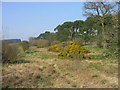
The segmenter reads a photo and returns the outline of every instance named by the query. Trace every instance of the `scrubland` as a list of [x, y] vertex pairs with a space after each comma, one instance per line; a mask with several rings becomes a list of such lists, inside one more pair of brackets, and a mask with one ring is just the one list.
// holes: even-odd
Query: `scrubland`
[[77, 58], [67, 58], [59, 57], [59, 52], [57, 52], [49, 51], [48, 48], [49, 47], [45, 48], [34, 46], [30, 46], [30, 48], [22, 53], [20, 55], [19, 53], [19, 58], [10, 62], [11, 63], [4, 63], [2, 69], [2, 79], [3, 79], [2, 83], [2, 87], [5, 88], [117, 88], [118, 86], [118, 60], [116, 56], [101, 56], [100, 53], [101, 53], [103, 49], [99, 48], [95, 45], [87, 45], [83, 47], [89, 50], [89, 53], [84, 54], [90, 57], [90, 58], [79, 59]]

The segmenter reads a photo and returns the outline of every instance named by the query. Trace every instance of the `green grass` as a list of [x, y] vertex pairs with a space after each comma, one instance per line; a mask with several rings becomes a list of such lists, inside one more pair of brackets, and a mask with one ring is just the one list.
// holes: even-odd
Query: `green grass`
[[100, 76], [96, 74], [91, 76], [93, 77], [91, 78], [96, 78]]
[[38, 75], [37, 74], [36, 79], [38, 79], [42, 80], [43, 76], [42, 75]]
[[102, 67], [100, 65], [96, 64], [89, 64], [89, 67], [92, 68], [97, 69], [95, 70], [101, 71], [102, 69]]
[[88, 55], [92, 58], [90, 59], [100, 60], [108, 58], [106, 56], [98, 55]]
[[57, 55], [54, 55], [46, 53], [41, 51], [37, 51], [33, 50], [34, 51], [28, 51], [24, 53], [24, 55], [32, 57], [37, 57], [43, 59], [48, 59], [57, 58]]
[[104, 48], [95, 47], [93, 48], [97, 51], [102, 51], [103, 49]]
[[88, 48], [90, 50], [98, 51], [102, 51], [103, 49], [98, 47], [95, 45], [88, 45], [84, 47]]
[[38, 57], [42, 59], [50, 59], [58, 57], [55, 55], [45, 53], [41, 52], [41, 54], [40, 52]]
[[98, 60], [102, 60], [108, 58], [113, 60], [113, 59], [117, 61], [118, 57], [118, 55], [113, 53], [112, 52], [116, 51], [114, 49], [118, 47], [112, 48], [109, 50], [108, 48], [108, 53], [111, 55], [107, 56], [102, 56], [103, 48], [100, 48], [95, 45], [88, 45], [84, 47], [88, 48], [90, 51], [90, 52], [94, 52], [96, 54], [90, 55], [91, 59]]
[[12, 61], [8, 62], [10, 63], [5, 63], [1, 66], [6, 67], [7, 67], [11, 65], [19, 64], [30, 63], [32, 63], [30, 61], [26, 60], [14, 60]]
[[36, 88], [40, 87], [38, 85], [39, 82], [42, 82], [43, 84], [44, 80], [44, 76], [41, 74], [40, 74], [36, 76], [33, 84]]
[[[35, 87], [40, 88], [46, 87], [50, 88], [54, 86], [53, 85], [50, 81], [50, 79], [51, 77], [41, 74], [38, 74], [35, 78], [34, 85]], [[41, 83], [41, 86], [38, 86], [39, 83]]]

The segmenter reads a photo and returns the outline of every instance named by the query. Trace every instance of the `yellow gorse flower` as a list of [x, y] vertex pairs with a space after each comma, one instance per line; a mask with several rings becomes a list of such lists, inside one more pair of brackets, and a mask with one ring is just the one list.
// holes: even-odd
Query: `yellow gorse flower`
[[73, 57], [79, 58], [83, 58], [84, 56], [88, 51], [89, 50], [85, 48], [80, 46], [79, 44], [73, 41], [68, 41], [70, 42], [65, 42], [58, 44], [57, 44], [47, 47], [49, 51], [53, 51], [58, 52], [60, 53], [58, 55], [62, 57], [66, 57], [75, 58]]

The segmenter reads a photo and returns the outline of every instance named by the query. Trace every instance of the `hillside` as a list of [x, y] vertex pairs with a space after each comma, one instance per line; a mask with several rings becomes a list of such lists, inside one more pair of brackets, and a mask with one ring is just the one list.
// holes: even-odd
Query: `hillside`
[[1, 41], [4, 41], [2, 42], [9, 43], [17, 43], [21, 42], [21, 39], [6, 39]]

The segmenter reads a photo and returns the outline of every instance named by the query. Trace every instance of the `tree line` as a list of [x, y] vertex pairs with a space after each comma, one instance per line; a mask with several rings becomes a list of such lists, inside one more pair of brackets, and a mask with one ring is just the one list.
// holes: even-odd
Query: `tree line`
[[84, 16], [88, 17], [87, 18], [85, 21], [81, 20], [77, 20], [73, 22], [65, 22], [62, 24], [55, 27], [54, 29], [55, 33], [47, 31], [46, 32], [41, 34], [37, 37], [35, 38], [30, 38], [33, 39], [39, 40], [37, 39], [48, 40], [49, 42], [49, 46], [52, 41], [57, 41], [61, 42], [70, 41], [74, 40], [75, 41], [81, 42], [82, 45], [92, 44], [96, 44], [99, 47], [103, 48], [104, 52], [103, 51], [103, 55], [108, 55], [111, 51], [111, 53], [115, 53], [117, 52], [118, 40], [118, 30], [119, 26], [118, 17], [120, 14], [119, 10], [117, 9], [117, 5], [119, 5], [119, 3], [101, 2], [85, 2], [84, 5]]

